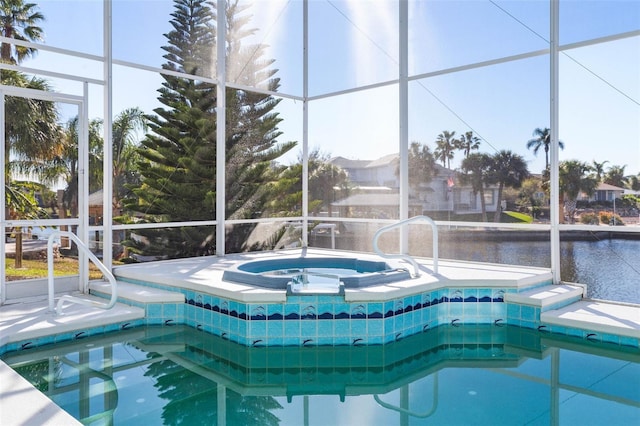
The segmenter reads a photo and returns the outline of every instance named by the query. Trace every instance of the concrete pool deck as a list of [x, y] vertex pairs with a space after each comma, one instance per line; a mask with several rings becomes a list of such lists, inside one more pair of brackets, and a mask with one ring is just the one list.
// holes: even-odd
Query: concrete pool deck
[[[461, 288], [483, 286], [525, 288], [534, 287], [526, 296], [533, 306], [545, 306], [565, 293], [582, 291], [580, 286], [568, 284], [550, 286], [551, 274], [548, 269], [444, 260], [440, 260], [438, 276], [431, 274], [431, 260], [418, 260], [421, 267], [421, 277], [401, 282], [345, 291], [345, 300], [350, 302], [383, 300], [402, 297], [414, 293], [448, 286]], [[222, 282], [222, 275], [225, 269], [237, 263], [276, 256], [299, 256], [300, 252], [287, 251], [280, 253], [256, 253], [215, 257], [192, 258], [116, 267], [116, 275], [122, 279], [137, 280], [221, 295], [245, 302], [283, 302], [288, 298], [285, 290], [262, 289], [240, 284]], [[103, 326], [144, 319], [144, 309], [119, 303], [110, 311], [74, 304], [65, 305], [63, 316], [58, 317], [48, 311], [46, 296], [11, 300], [0, 308], [0, 346], [46, 336], [78, 333], [92, 327]], [[541, 314], [541, 321], [546, 324], [590, 330], [640, 339], [640, 305], [582, 299], [563, 308], [548, 310]], [[79, 424], [0, 360], [0, 425], [60, 424]], [[184, 300], [184, 298], [163, 290], [123, 283], [119, 293], [130, 300]], [[344, 253], [326, 250], [309, 250], [308, 256], [344, 256]], [[387, 260], [392, 266], [409, 266], [400, 261]], [[525, 297], [524, 292], [512, 295], [514, 299]], [[98, 283], [91, 287], [100, 289], [106, 285]]]

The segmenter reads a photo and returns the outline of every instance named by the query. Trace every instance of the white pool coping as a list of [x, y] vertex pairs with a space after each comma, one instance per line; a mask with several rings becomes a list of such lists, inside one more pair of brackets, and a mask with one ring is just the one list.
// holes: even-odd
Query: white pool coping
[[636, 305], [616, 303], [585, 299], [562, 308], [541, 313], [540, 318], [542, 323], [588, 330], [602, 333], [606, 333], [635, 338], [640, 338], [640, 306]]
[[[118, 278], [148, 282], [200, 292], [209, 293], [247, 303], [285, 302], [287, 297], [286, 289], [276, 290], [237, 283], [223, 282], [222, 277], [225, 270], [244, 262], [274, 258], [280, 259], [288, 257], [296, 258], [301, 256], [302, 251], [298, 249], [273, 252], [264, 252], [230, 255], [223, 257], [206, 257], [170, 260], [144, 264], [125, 265], [115, 268], [115, 274]], [[345, 301], [350, 302], [381, 301], [445, 287], [509, 287], [515, 289], [546, 281], [552, 282], [552, 275], [549, 269], [541, 268], [446, 260], [439, 260], [438, 275], [433, 274], [432, 259], [418, 259], [421, 271], [420, 277], [399, 282], [356, 289], [345, 289]], [[308, 257], [358, 257], [359, 259], [381, 261], [380, 257], [374, 254], [347, 252], [334, 250], [310, 249], [303, 254]], [[411, 264], [395, 259], [385, 259], [391, 268], [411, 268]]]

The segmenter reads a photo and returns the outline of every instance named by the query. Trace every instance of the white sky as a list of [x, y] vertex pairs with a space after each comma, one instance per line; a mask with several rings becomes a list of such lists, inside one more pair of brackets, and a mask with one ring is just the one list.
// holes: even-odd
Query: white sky
[[[444, 129], [461, 134], [470, 129], [483, 138], [481, 152], [510, 149], [526, 157], [531, 172], [540, 172], [544, 166], [544, 152], [535, 156], [524, 147], [536, 127], [549, 127], [548, 56], [539, 57], [411, 82], [409, 86], [409, 139], [431, 145]], [[560, 139], [566, 144], [559, 159], [609, 161], [608, 165], [626, 165], [627, 174], [640, 173], [640, 35], [599, 45], [564, 51], [560, 59]], [[546, 48], [548, 36], [548, 1], [410, 1], [410, 74], [422, 73]], [[396, 79], [398, 58], [397, 1], [338, 1], [312, 0], [309, 5], [309, 91], [311, 96]], [[309, 146], [330, 154], [357, 159], [374, 159], [398, 150], [398, 88], [394, 85], [311, 102], [309, 106]], [[254, 41], [270, 45], [267, 56], [275, 59], [282, 92], [302, 95], [302, 5], [300, 1], [262, 0], [254, 2], [252, 26], [258, 28]], [[114, 0], [113, 58], [159, 67], [164, 61], [162, 47], [173, 3], [168, 0]], [[46, 44], [102, 55], [102, 2], [98, 0], [46, 0], [39, 2], [45, 21]], [[640, 30], [640, 1], [562, 1], [561, 6], [561, 45], [622, 32]], [[157, 74], [114, 67], [114, 114], [135, 105], [149, 112], [157, 106], [157, 93], [161, 80]], [[102, 78], [101, 64], [44, 53], [23, 65]], [[284, 99], [280, 107], [284, 140], [302, 141], [302, 103]], [[102, 115], [102, 88], [94, 85], [90, 90], [90, 117]], [[57, 90], [78, 93], [82, 87], [77, 83], [54, 81]], [[286, 159], [293, 162], [299, 149]]]

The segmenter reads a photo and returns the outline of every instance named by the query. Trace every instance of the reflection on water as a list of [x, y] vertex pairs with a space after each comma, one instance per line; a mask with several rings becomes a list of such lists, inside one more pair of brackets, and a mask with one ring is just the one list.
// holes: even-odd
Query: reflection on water
[[[622, 239], [604, 239], [597, 241], [561, 241], [561, 277], [563, 281], [588, 284], [588, 297], [632, 303], [640, 303], [640, 240]], [[550, 245], [548, 241], [484, 241], [470, 240], [462, 242], [441, 240], [439, 250], [441, 258], [476, 261], [505, 264], [534, 266], [550, 268]]]
[[108, 424], [268, 425], [385, 424], [574, 424], [584, 423], [632, 424], [640, 409], [640, 352], [637, 348], [621, 347], [560, 337], [509, 326], [459, 326], [444, 326], [385, 346], [301, 347], [244, 347], [185, 326], [141, 328], [68, 343], [5, 355], [4, 360], [62, 407], [85, 423]]

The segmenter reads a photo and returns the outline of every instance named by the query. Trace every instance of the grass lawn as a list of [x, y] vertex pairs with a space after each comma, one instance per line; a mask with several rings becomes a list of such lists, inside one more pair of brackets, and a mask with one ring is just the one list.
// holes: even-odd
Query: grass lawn
[[[22, 268], [18, 269], [13, 268], [15, 260], [11, 258], [5, 258], [5, 269], [7, 281], [12, 281], [26, 279], [47, 278], [48, 274], [48, 265], [46, 261], [38, 260], [22, 260]], [[67, 257], [62, 257], [54, 261], [54, 276], [78, 275], [78, 259]], [[90, 279], [100, 279], [102, 274], [97, 267], [90, 262], [89, 269]]]

